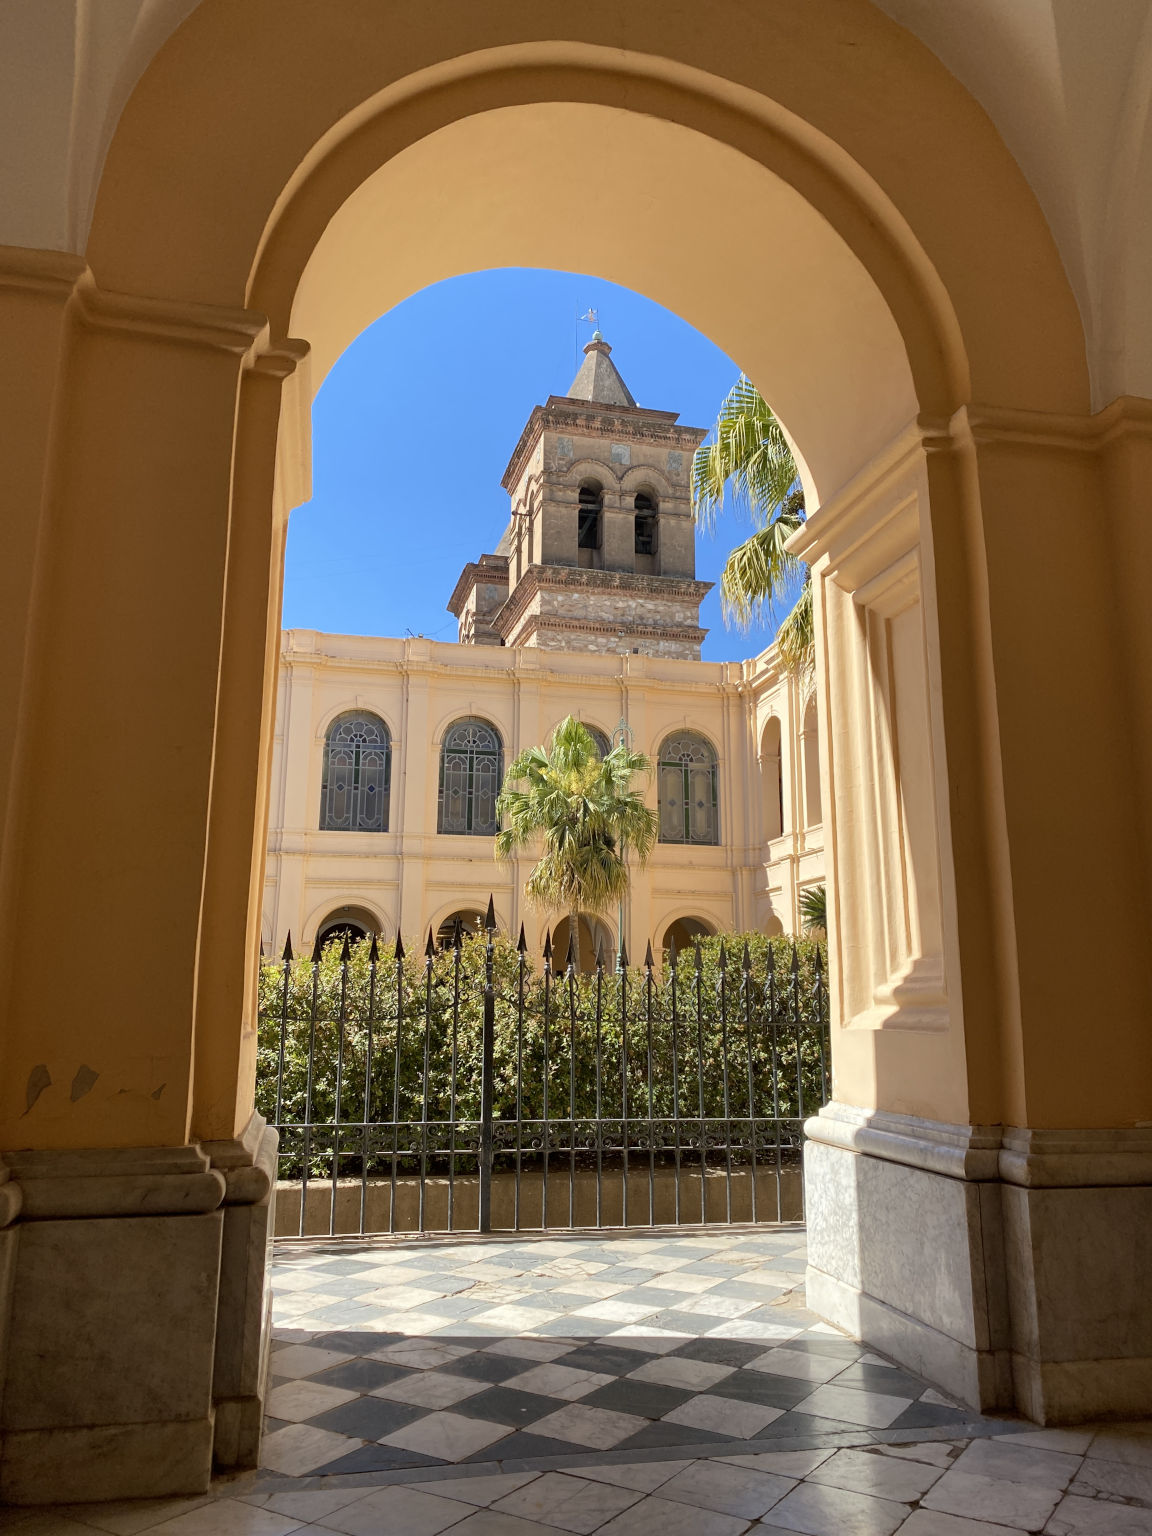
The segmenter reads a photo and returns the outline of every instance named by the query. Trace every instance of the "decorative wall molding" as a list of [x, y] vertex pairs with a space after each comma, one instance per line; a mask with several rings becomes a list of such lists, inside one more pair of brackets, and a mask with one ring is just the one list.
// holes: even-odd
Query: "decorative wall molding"
[[804, 1124], [805, 1134], [811, 1141], [966, 1181], [997, 1181], [1026, 1188], [1065, 1188], [1152, 1185], [1152, 1126], [1108, 1129], [1036, 1129], [982, 1125], [956, 1125], [832, 1102]]
[[194, 1215], [215, 1211], [225, 1197], [225, 1175], [211, 1166], [208, 1156], [196, 1145], [168, 1148], [88, 1149], [17, 1152], [5, 1154], [7, 1167], [22, 1189], [22, 1221], [123, 1216]]
[[88, 270], [86, 260], [71, 253], [0, 245], [0, 288], [67, 302]]

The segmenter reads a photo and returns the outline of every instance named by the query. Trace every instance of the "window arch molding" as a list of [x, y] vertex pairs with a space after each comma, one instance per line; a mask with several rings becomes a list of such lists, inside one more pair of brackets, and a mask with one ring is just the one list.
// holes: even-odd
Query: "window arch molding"
[[[343, 898], [329, 896], [314, 906], [302, 926], [303, 945], [300, 952], [314, 949], [317, 938], [344, 923], [363, 929], [369, 938], [374, 934], [382, 947], [388, 941], [391, 930], [391, 924], [376, 903], [358, 894], [353, 894]], [[298, 943], [294, 935], [294, 947]]]
[[678, 494], [685, 499], [687, 494], [683, 489], [678, 493], [670, 479], [658, 468], [645, 464], [629, 465], [620, 478], [621, 495], [631, 498], [637, 494], [646, 492], [662, 503], [666, 500], [674, 500]]
[[[488, 896], [477, 891], [474, 895], [463, 888], [454, 900], [444, 904], [434, 912], [422, 935], [425, 940], [430, 930], [437, 947], [450, 946], [451, 926], [457, 916], [461, 917], [464, 936], [470, 939], [486, 934], [485, 921]], [[507, 936], [508, 925], [500, 913], [496, 911], [496, 937]], [[494, 898], [494, 906], [500, 899]]]
[[455, 718], [443, 732], [440, 746], [437, 809], [437, 832], [444, 835], [494, 836], [499, 829], [495, 803], [503, 781], [504, 751], [502, 734], [493, 723], [479, 716], [469, 715]]
[[698, 731], [686, 727], [667, 733], [661, 741], [657, 757], [658, 808], [660, 822], [659, 839], [661, 843], [699, 846], [719, 844], [718, 755], [711, 741]]
[[621, 468], [603, 460], [585, 457], [571, 462], [557, 477], [557, 484], [577, 493], [585, 483], [597, 483], [605, 494], [617, 494], [631, 466]]
[[324, 733], [319, 823], [320, 831], [386, 832], [389, 828], [392, 739], [388, 724], [374, 711], [361, 709], [339, 711], [329, 722]]

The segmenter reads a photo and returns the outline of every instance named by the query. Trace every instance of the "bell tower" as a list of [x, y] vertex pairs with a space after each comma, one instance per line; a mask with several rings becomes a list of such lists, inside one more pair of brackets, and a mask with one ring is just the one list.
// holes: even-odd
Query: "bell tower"
[[706, 431], [678, 424], [678, 414], [639, 407], [611, 358], [611, 348], [597, 331], [584, 350], [584, 359], [566, 395], [552, 397], [532, 411], [501, 482], [511, 498], [511, 520], [496, 552], [465, 568], [448, 606], [460, 621], [460, 641], [559, 650], [699, 659], [704, 632], [699, 626], [699, 605], [712, 584], [695, 580], [695, 535], [690, 496], [691, 459]]

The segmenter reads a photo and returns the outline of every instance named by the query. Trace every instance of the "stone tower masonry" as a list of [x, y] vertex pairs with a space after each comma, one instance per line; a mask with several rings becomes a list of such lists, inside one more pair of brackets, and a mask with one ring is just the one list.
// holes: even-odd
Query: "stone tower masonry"
[[535, 647], [550, 650], [630, 653], [698, 660], [704, 632], [699, 626], [699, 605], [712, 584], [695, 580], [695, 542], [690, 493], [691, 458], [706, 432], [678, 424], [678, 414], [638, 407], [611, 358], [611, 349], [596, 331], [570, 390], [533, 409], [501, 482], [511, 497], [511, 520], [496, 552], [465, 566], [447, 607], [458, 618], [460, 643]]

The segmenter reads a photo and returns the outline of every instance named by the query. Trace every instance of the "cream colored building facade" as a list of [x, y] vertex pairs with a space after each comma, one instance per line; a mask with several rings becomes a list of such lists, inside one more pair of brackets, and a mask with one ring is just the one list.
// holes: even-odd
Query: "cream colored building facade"
[[[693, 920], [709, 931], [752, 928], [774, 933], [799, 931], [798, 892], [824, 879], [814, 708], [794, 681], [780, 676], [773, 648], [741, 664], [475, 646], [289, 630], [281, 654], [262, 940], [265, 953], [280, 953], [290, 931], [297, 952], [333, 925], [351, 923], [390, 939], [423, 937], [456, 914], [482, 912], [492, 892], [500, 928], [515, 938], [522, 922], [530, 949], [538, 955], [549, 918], [527, 905], [521, 894], [532, 858], [496, 863], [490, 836], [438, 832], [440, 764], [446, 736], [457, 721], [478, 718], [497, 731], [506, 766], [523, 748], [543, 741], [569, 712], [608, 736], [626, 719], [636, 748], [658, 760], [663, 743], [693, 731], [715, 749], [717, 843], [658, 843], [646, 867], [634, 871], [624, 935], [630, 957], [639, 960], [650, 937], [655, 951], [678, 920]], [[386, 831], [326, 830], [321, 827], [325, 756], [332, 725], [350, 717], [381, 721], [387, 730], [390, 765]], [[611, 955], [618, 947], [616, 911], [603, 917], [605, 948]], [[656, 775], [648, 783], [648, 799], [657, 805]]]
[[606, 743], [624, 737], [654, 762], [647, 797], [660, 816], [660, 839], [646, 867], [634, 869], [626, 908], [581, 923], [580, 962], [589, 967], [601, 942], [606, 956], [618, 955], [621, 935], [632, 959], [703, 931], [799, 932], [799, 892], [824, 880], [816, 709], [812, 685], [781, 674], [773, 647], [744, 663], [702, 663], [698, 605], [710, 586], [695, 579], [695, 533], [690, 504], [691, 458], [704, 432], [679, 424], [675, 413], [638, 407], [597, 331], [566, 394], [534, 408], [504, 475], [511, 517], [495, 552], [465, 566], [448, 603], [459, 622], [459, 643], [286, 631], [281, 652], [262, 934], [263, 952], [280, 954], [290, 935], [297, 949], [339, 929], [411, 941], [445, 929], [456, 916], [471, 928], [492, 895], [500, 928], [538, 953], [553, 922], [567, 953], [568, 918], [532, 909], [522, 896], [533, 855], [496, 863], [494, 797], [505, 769], [524, 748], [543, 743], [567, 714], [578, 717]]

